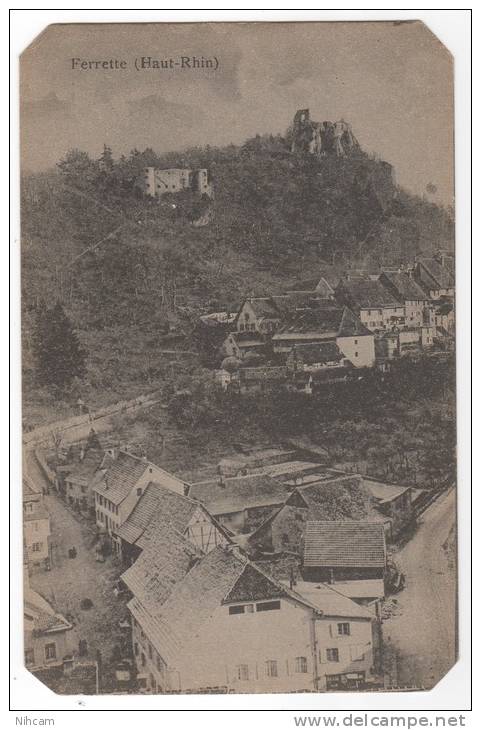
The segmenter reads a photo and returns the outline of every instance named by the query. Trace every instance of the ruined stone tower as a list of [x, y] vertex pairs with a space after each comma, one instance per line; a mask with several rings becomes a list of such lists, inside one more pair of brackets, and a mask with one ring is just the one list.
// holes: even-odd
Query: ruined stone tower
[[296, 112], [293, 122], [293, 130], [291, 152], [314, 154], [319, 156], [332, 155], [340, 157], [347, 156], [355, 149], [359, 149], [359, 144], [354, 136], [350, 125], [343, 120], [333, 122], [327, 121], [319, 122], [311, 121], [309, 109], [301, 109]]

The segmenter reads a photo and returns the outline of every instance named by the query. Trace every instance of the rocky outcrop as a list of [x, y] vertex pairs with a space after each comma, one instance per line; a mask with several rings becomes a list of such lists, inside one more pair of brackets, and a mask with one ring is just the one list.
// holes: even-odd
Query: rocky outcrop
[[335, 122], [328, 121], [316, 122], [311, 120], [309, 109], [301, 109], [296, 112], [293, 123], [291, 152], [314, 154], [320, 156], [330, 155], [340, 157], [351, 155], [352, 151], [359, 148], [359, 144], [352, 132], [350, 124], [341, 119]]

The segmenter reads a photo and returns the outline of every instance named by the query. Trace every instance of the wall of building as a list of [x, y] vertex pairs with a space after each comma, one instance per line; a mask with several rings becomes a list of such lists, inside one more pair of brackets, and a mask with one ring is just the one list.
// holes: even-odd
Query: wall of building
[[[341, 617], [335, 617], [324, 620], [316, 620], [315, 624], [316, 630], [316, 637], [319, 649], [319, 671], [320, 681], [319, 690], [325, 690], [327, 686], [327, 676], [332, 675], [351, 673], [365, 673], [366, 680], [372, 680], [374, 674], [373, 670], [378, 660], [375, 655], [376, 643], [373, 628], [373, 623], [367, 620], [354, 619], [348, 619]], [[338, 625], [347, 623], [349, 627], [349, 635], [339, 633]], [[333, 661], [337, 654], [327, 650], [337, 649], [338, 661]]]
[[372, 367], [375, 363], [375, 355], [374, 336], [364, 335], [355, 337], [338, 337], [336, 341], [339, 348], [343, 355], [356, 367]]
[[405, 320], [405, 307], [401, 305], [397, 307], [386, 307], [370, 309], [359, 309], [359, 317], [361, 321], [366, 327], [372, 331], [382, 329], [391, 328], [399, 320]]
[[[272, 692], [314, 690], [314, 668], [311, 633], [312, 629], [311, 615], [312, 611], [288, 600], [282, 599], [280, 610], [276, 610], [229, 615], [229, 606], [219, 606], [196, 640], [181, 657], [177, 667], [182, 690], [226, 686], [232, 691], [241, 693], [252, 692]], [[277, 664], [277, 677], [267, 676], [266, 662], [274, 660]], [[296, 657], [302, 657], [306, 659], [305, 672], [296, 672]], [[247, 667], [247, 674], [239, 676], [240, 666]]]
[[[25, 658], [29, 657], [27, 668], [31, 669], [58, 665], [62, 663], [63, 658], [70, 654], [73, 649], [70, 630], [47, 634], [42, 634], [34, 636], [32, 632], [25, 632]], [[55, 657], [50, 659], [46, 659], [46, 645], [55, 644]], [[33, 662], [30, 662], [29, 650], [33, 652]]]
[[49, 517], [35, 520], [27, 520], [24, 524], [24, 539], [27, 552], [28, 562], [32, 564], [39, 563], [49, 558], [49, 547], [50, 525]]

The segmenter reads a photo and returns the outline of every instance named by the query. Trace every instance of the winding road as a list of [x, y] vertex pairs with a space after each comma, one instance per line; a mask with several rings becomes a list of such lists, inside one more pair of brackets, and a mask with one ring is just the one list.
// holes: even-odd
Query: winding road
[[441, 679], [456, 662], [456, 570], [450, 563], [444, 546], [456, 521], [456, 490], [452, 488], [429, 506], [420, 518], [418, 528], [414, 536], [396, 555], [396, 562], [406, 576], [406, 588], [396, 596], [398, 613], [385, 621], [383, 626], [384, 640], [390, 643], [397, 656], [398, 686], [413, 686], [431, 688]]

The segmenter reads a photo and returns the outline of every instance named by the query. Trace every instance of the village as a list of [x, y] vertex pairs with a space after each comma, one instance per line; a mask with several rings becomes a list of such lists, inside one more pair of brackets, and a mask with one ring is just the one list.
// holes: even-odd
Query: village
[[[151, 342], [167, 342], [160, 353], [171, 366], [170, 395], [163, 384], [107, 406], [77, 398], [77, 416], [25, 426], [23, 485], [25, 666], [51, 689], [62, 694], [389, 691], [431, 688], [454, 662], [454, 570], [455, 479], [447, 450], [446, 467], [434, 448], [437, 470], [409, 468], [409, 454], [420, 447], [400, 435], [403, 469], [371, 472], [373, 461], [351, 462], [327, 449], [327, 436], [335, 418], [328, 410], [323, 430], [304, 439], [254, 431], [256, 412], [244, 431], [236, 431], [239, 412], [258, 396], [279, 403], [294, 398], [298, 412], [324, 410], [328, 399], [346, 405], [338, 423], [340, 442], [348, 437], [352, 390], [360, 401], [370, 402], [368, 379], [396, 378], [400, 364], [452, 360], [455, 328], [455, 273], [452, 253], [440, 248], [435, 253], [359, 268], [362, 256], [331, 267], [321, 257], [311, 279], [279, 283], [279, 290], [243, 287], [243, 298], [196, 303], [193, 285], [185, 307], [162, 285], [159, 298], [147, 292], [160, 312], [169, 309], [164, 328]], [[182, 202], [191, 213], [178, 230], [207, 230], [216, 220], [216, 199], [223, 191], [208, 165], [156, 167], [150, 154], [135, 181], [133, 200], [140, 200], [145, 221], [179, 215]], [[237, 406], [228, 447], [221, 440], [200, 459], [187, 459], [188, 447], [168, 462], [165, 446], [169, 417], [196, 399], [191, 387], [180, 386], [174, 371], [183, 358], [191, 358], [190, 384], [200, 370], [216, 393]], [[295, 113], [289, 144], [284, 139], [276, 158], [293, 170], [311, 156], [328, 162], [362, 154], [348, 122], [312, 122], [308, 108]], [[353, 180], [383, 217], [387, 200], [396, 196], [392, 165], [363, 158], [364, 173]], [[150, 450], [127, 426], [157, 408]], [[406, 432], [427, 428], [421, 404], [408, 402], [406, 408], [418, 421], [403, 426]], [[115, 167], [107, 146], [97, 166], [102, 186]], [[387, 422], [374, 424], [370, 452], [382, 452], [379, 436]], [[189, 430], [217, 440], [201, 420]], [[103, 238], [76, 256], [97, 253]], [[74, 360], [81, 352], [72, 334]], [[183, 435], [172, 433], [173, 451]], [[74, 302], [76, 289], [72, 280], [68, 296]], [[236, 162], [241, 165], [247, 153], [243, 147]], [[68, 178], [71, 160], [63, 163]]]
[[[447, 511], [439, 552], [444, 552], [453, 510], [453, 486], [449, 479], [432, 490], [397, 484], [334, 467], [325, 450], [290, 444], [237, 444], [235, 452], [195, 470], [171, 472], [123, 444], [114, 443], [101, 426], [106, 416], [81, 415], [74, 422], [27, 433], [23, 492], [25, 563], [26, 666], [55, 691], [171, 693], [290, 692], [395, 689], [418, 681], [417, 688], [429, 686], [430, 678], [423, 673], [404, 679], [397, 661], [396, 610], [405, 590], [417, 612], [419, 605], [412, 591], [421, 590], [404, 567], [403, 554], [429, 524], [437, 510]], [[317, 384], [327, 387], [365, 369], [385, 370], [397, 359], [421, 352], [444, 353], [452, 348], [454, 321], [454, 281], [451, 261], [444, 257], [418, 260], [412, 267], [376, 275], [352, 271], [336, 284], [322, 277], [276, 297], [247, 297], [234, 315], [224, 311], [202, 316], [202, 326], [226, 328], [221, 366], [212, 371], [219, 388], [239, 392], [276, 386], [315, 397]], [[143, 408], [149, 400], [138, 399], [131, 408]]]
[[351, 268], [340, 276], [322, 275], [313, 280], [300, 282], [279, 296], [253, 296], [246, 298], [236, 313], [222, 312], [211, 313], [202, 317], [204, 326], [222, 329], [227, 335], [219, 351], [225, 355], [214, 375], [223, 388], [234, 388], [242, 393], [274, 388], [281, 388], [311, 395], [327, 384], [357, 379], [363, 370], [374, 368], [386, 372], [396, 359], [423, 354], [441, 355], [454, 349], [454, 262], [452, 257], [441, 253], [433, 258], [420, 258], [412, 264], [375, 273]]

